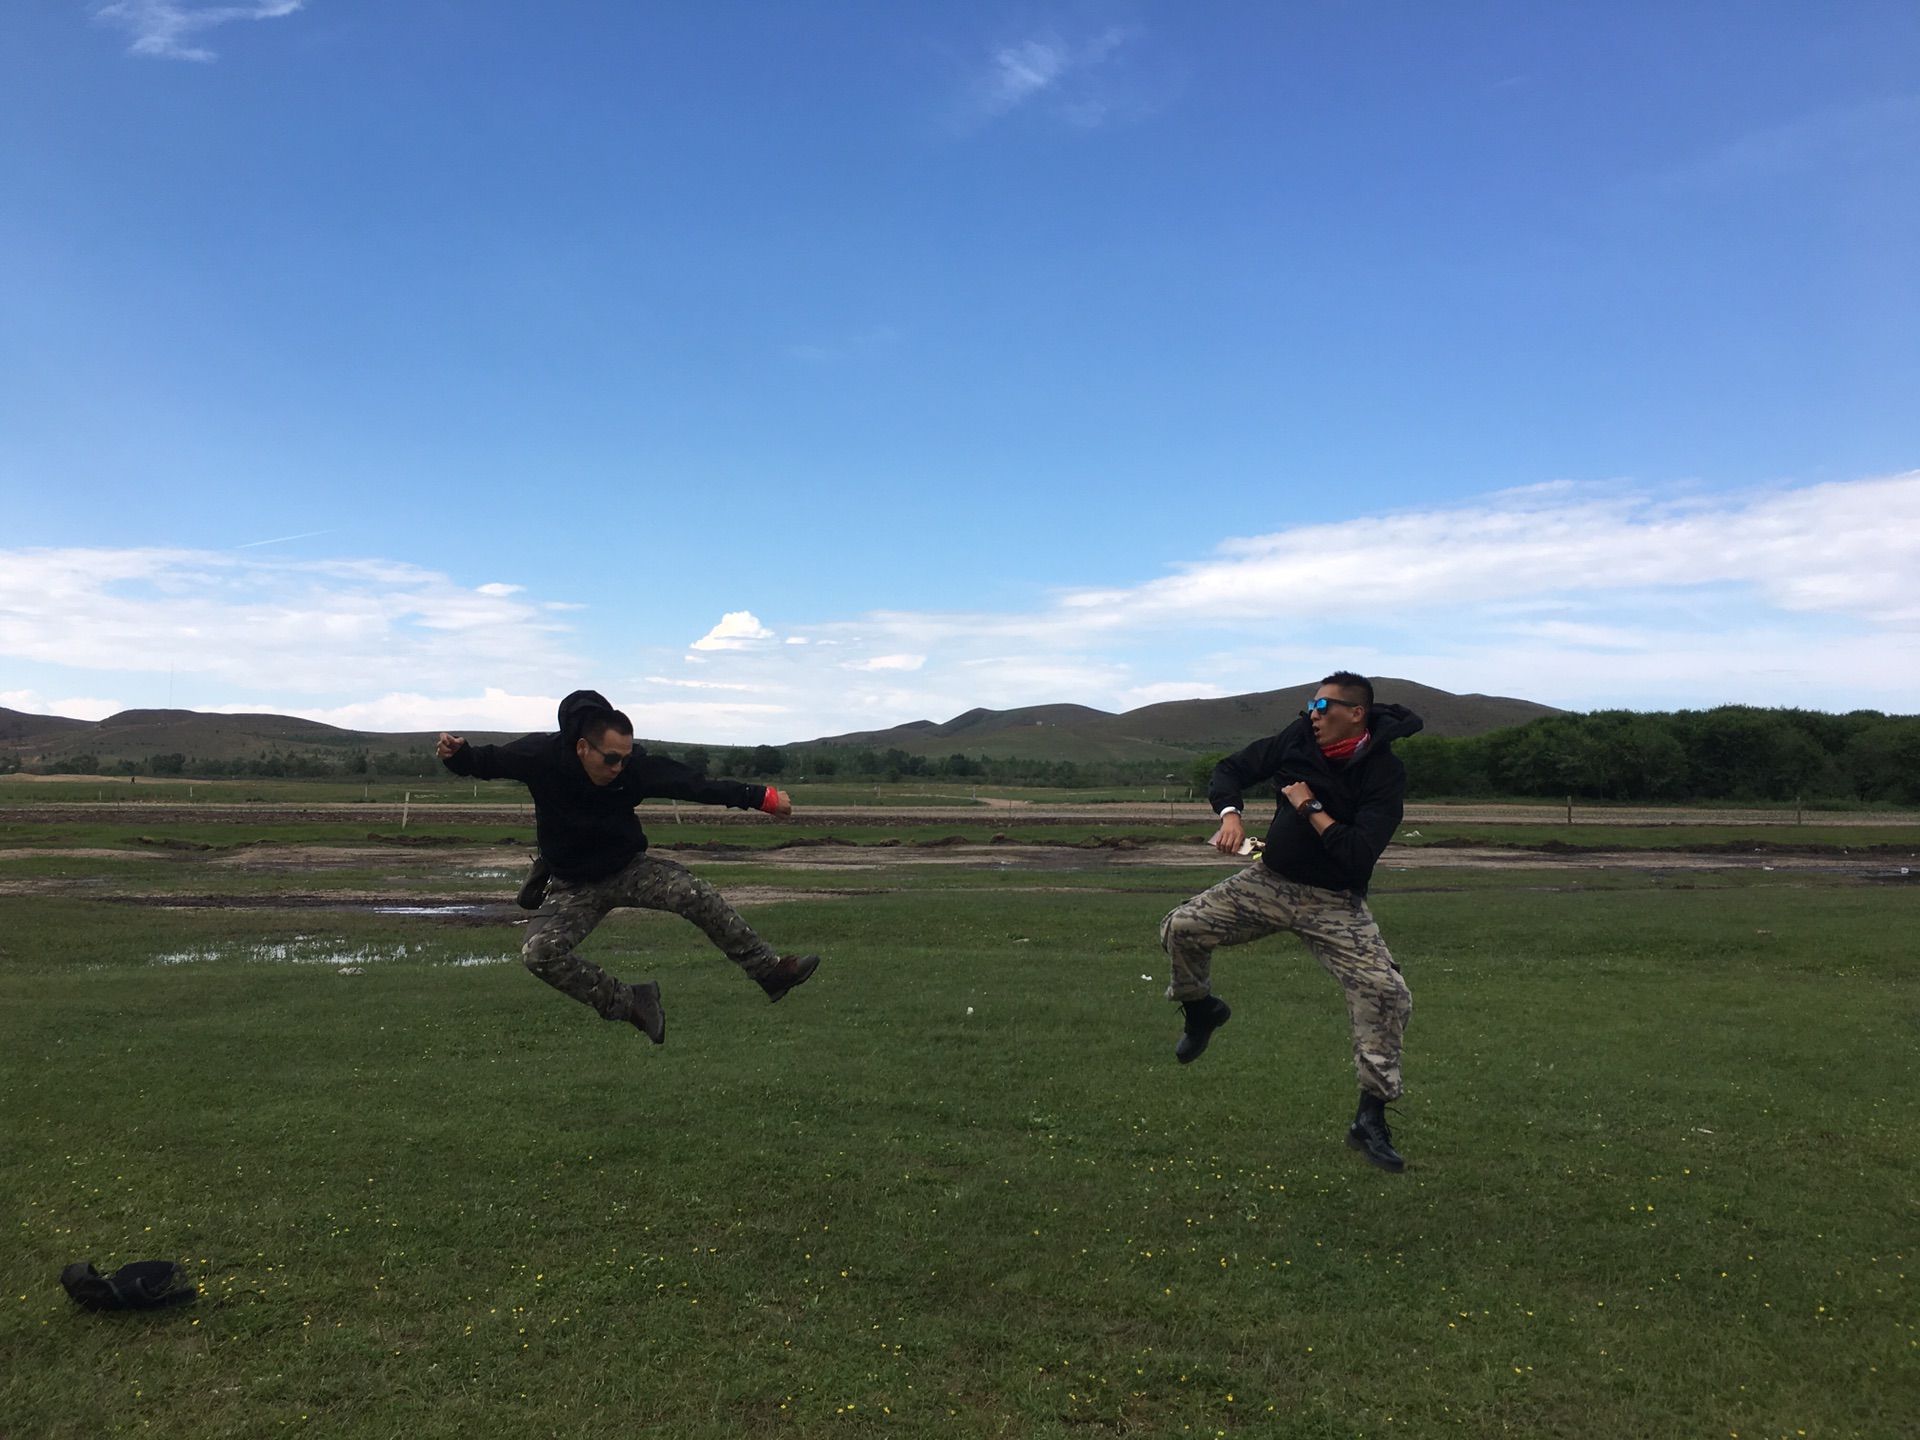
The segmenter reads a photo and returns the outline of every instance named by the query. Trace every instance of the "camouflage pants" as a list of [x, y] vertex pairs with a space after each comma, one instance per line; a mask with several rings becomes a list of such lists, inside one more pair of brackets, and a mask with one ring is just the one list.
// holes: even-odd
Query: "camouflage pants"
[[542, 980], [611, 1019], [624, 1018], [625, 1000], [623, 983], [575, 951], [614, 908], [625, 907], [669, 911], [689, 920], [752, 978], [772, 972], [778, 955], [711, 886], [678, 864], [641, 853], [615, 875], [591, 882], [568, 882], [555, 877], [548, 886], [547, 897], [530, 923], [522, 951], [523, 964]]
[[1211, 954], [1216, 947], [1246, 943], [1284, 930], [1298, 934], [1309, 951], [1344, 988], [1351, 1026], [1355, 1066], [1362, 1089], [1391, 1101], [1401, 1094], [1400, 1058], [1403, 1034], [1412, 1009], [1410, 993], [1364, 901], [1349, 894], [1290, 882], [1259, 861], [1170, 912], [1162, 921], [1159, 937], [1172, 965], [1167, 998], [1184, 1002], [1208, 996]]

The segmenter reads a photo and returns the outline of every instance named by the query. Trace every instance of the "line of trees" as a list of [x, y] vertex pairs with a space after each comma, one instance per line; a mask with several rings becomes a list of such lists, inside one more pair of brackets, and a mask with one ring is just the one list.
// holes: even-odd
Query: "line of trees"
[[1799, 710], [1728, 706], [1709, 710], [1662, 713], [1607, 711], [1550, 717], [1464, 740], [1416, 737], [1395, 747], [1408, 767], [1410, 793], [1425, 796], [1566, 796], [1615, 801], [1836, 801], [1920, 803], [1920, 718], [1862, 711], [1840, 716]]
[[[1407, 767], [1409, 795], [1420, 798], [1575, 798], [1632, 802], [1745, 801], [1874, 802], [1920, 805], [1920, 718], [1862, 711], [1841, 715], [1786, 709], [1727, 706], [1703, 711], [1657, 712], [1605, 711], [1554, 716], [1470, 738], [1416, 736], [1393, 747]], [[1222, 751], [1196, 759], [1187, 777], [1202, 793]]]
[[[1622, 801], [1791, 801], [1920, 804], [1920, 716], [1889, 716], [1870, 710], [1841, 715], [1786, 709], [1726, 706], [1704, 711], [1656, 712], [1606, 711], [1555, 716], [1471, 738], [1414, 737], [1394, 747], [1409, 769], [1409, 793], [1420, 798], [1561, 797]], [[889, 747], [766, 746], [713, 749], [697, 745], [668, 752], [700, 773], [763, 780], [921, 781], [1077, 788], [1164, 785], [1169, 768], [1165, 762], [1079, 761], [966, 756], [928, 757]], [[39, 772], [210, 778], [443, 777], [445, 772], [430, 750], [356, 751], [265, 752], [254, 757], [213, 760], [173, 753], [107, 762], [92, 754], [69, 755], [29, 767]], [[1221, 751], [1175, 766], [1175, 784], [1201, 795]], [[0, 752], [0, 774], [22, 768], [18, 755]]]

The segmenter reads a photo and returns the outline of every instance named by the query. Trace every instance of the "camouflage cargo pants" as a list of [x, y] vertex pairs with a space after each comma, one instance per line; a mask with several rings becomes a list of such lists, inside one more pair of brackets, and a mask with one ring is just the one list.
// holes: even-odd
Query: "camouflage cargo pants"
[[1167, 997], [1176, 1001], [1200, 1000], [1210, 994], [1210, 961], [1214, 948], [1249, 942], [1284, 930], [1298, 934], [1313, 957], [1343, 986], [1350, 1018], [1355, 1066], [1362, 1089], [1391, 1101], [1401, 1094], [1400, 1058], [1403, 1034], [1412, 1009], [1410, 993], [1364, 901], [1348, 894], [1289, 882], [1259, 861], [1170, 912], [1162, 921], [1159, 937], [1172, 965]]
[[751, 977], [758, 978], [773, 971], [778, 955], [711, 886], [678, 864], [642, 852], [616, 875], [590, 882], [551, 881], [543, 904], [530, 922], [522, 951], [523, 964], [537, 977], [610, 1019], [624, 1018], [625, 996], [623, 983], [575, 951], [614, 908], [626, 907], [668, 911], [689, 920]]

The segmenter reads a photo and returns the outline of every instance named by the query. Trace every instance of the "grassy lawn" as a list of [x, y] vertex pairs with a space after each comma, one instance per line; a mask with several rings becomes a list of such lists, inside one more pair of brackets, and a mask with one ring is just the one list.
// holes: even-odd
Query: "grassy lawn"
[[[826, 955], [819, 977], [776, 1008], [673, 918], [622, 913], [593, 942], [610, 969], [663, 982], [671, 1027], [662, 1049], [588, 1014], [519, 969], [517, 929], [341, 911], [163, 910], [110, 901], [161, 863], [187, 887], [251, 894], [257, 883], [190, 852], [161, 861], [71, 857], [63, 878], [98, 877], [102, 896], [0, 894], [0, 1197], [16, 1229], [0, 1260], [0, 1435], [386, 1436], [1161, 1435], [1903, 1436], [1920, 1410], [1920, 1308], [1915, 1299], [1920, 1012], [1913, 947], [1920, 891], [1795, 874], [1581, 877], [1517, 870], [1384, 875], [1375, 908], [1415, 991], [1399, 1178], [1370, 1170], [1339, 1143], [1355, 1097], [1336, 992], [1290, 939], [1221, 953], [1215, 981], [1236, 1012], [1200, 1065], [1177, 1067], [1154, 924], [1209, 873], [1139, 868], [1054, 873], [908, 865], [801, 884], [861, 884], [880, 894], [759, 906], [749, 916], [777, 943]], [[55, 1283], [65, 1262], [180, 1258], [204, 1287], [199, 1305], [151, 1317], [79, 1313]], [[691, 859], [720, 884], [796, 883], [772, 866]], [[426, 889], [437, 861], [421, 852], [385, 864]]]

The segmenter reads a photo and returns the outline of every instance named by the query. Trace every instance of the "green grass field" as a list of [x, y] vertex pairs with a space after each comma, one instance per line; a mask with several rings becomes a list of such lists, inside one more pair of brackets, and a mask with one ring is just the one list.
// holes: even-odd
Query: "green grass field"
[[[1337, 992], [1288, 938], [1221, 953], [1215, 979], [1237, 1013], [1199, 1065], [1178, 1067], [1154, 924], [1211, 872], [1112, 866], [1096, 851], [1074, 870], [894, 864], [835, 878], [741, 857], [688, 860], [725, 887], [861, 885], [869, 894], [749, 907], [770, 939], [827, 957], [818, 978], [775, 1008], [674, 918], [622, 913], [593, 942], [610, 969], [663, 982], [671, 1028], [664, 1048], [596, 1019], [521, 970], [513, 925], [260, 905], [266, 880], [205, 851], [130, 860], [45, 853], [0, 857], [0, 1194], [16, 1232], [0, 1258], [0, 1435], [384, 1436], [1137, 1435], [1909, 1436], [1920, 1405], [1920, 1308], [1915, 1299], [1920, 1020], [1914, 949], [1920, 890], [1803, 873], [1567, 874], [1520, 869], [1385, 874], [1374, 905], [1416, 995], [1396, 1136], [1412, 1167], [1398, 1178], [1370, 1170], [1339, 1143], [1355, 1094]], [[57, 1287], [63, 1264], [183, 1260], [204, 1288], [198, 1305], [149, 1317], [84, 1314]], [[427, 893], [447, 881], [430, 846], [341, 872]], [[249, 907], [170, 909], [114, 896], [173, 888], [229, 894]], [[99, 840], [38, 829], [41, 851]]]

